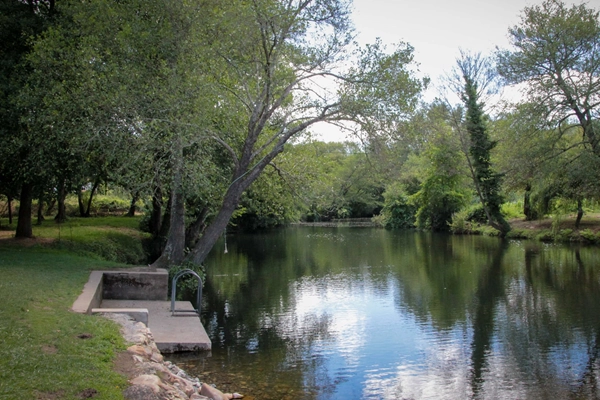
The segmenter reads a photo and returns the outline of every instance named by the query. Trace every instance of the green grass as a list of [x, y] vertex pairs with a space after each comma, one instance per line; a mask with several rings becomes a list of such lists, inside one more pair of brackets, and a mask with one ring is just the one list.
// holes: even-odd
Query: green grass
[[[67, 251], [84, 256], [128, 264], [145, 264], [147, 260], [143, 247], [143, 241], [150, 236], [139, 231], [139, 217], [108, 216], [110, 217], [100, 217], [82, 218], [72, 217], [62, 224], [56, 224], [53, 219], [43, 221], [42, 225], [33, 225], [33, 236], [47, 246]], [[8, 220], [2, 220], [0, 223], [3, 228], [8, 225]], [[12, 229], [16, 229], [16, 222], [13, 222]]]
[[39, 246], [27, 247], [3, 243], [0, 247], [0, 399], [80, 399], [86, 389], [96, 390], [95, 399], [122, 399], [122, 391], [127, 385], [126, 379], [112, 370], [112, 361], [117, 351], [123, 350], [125, 346], [117, 325], [101, 317], [72, 313], [69, 309], [88, 279], [90, 270], [124, 265], [82, 257], [53, 249], [44, 248]]

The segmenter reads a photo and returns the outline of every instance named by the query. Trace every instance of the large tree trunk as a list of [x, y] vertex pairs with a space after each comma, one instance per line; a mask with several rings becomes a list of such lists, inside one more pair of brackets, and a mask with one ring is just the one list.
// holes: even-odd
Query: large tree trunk
[[220, 236], [222, 235], [230, 220], [240, 200], [242, 194], [257, 178], [268, 164], [283, 150], [283, 146], [279, 146], [273, 150], [250, 169], [248, 169], [252, 159], [252, 146], [247, 143], [244, 149], [244, 153], [233, 177], [232, 182], [228, 188], [223, 200], [221, 207], [216, 217], [208, 226], [192, 250], [189, 252], [184, 261], [196, 264], [201, 264], [212, 249]]
[[180, 265], [184, 259], [185, 239], [185, 202], [181, 193], [173, 193], [171, 197], [170, 209], [169, 228], [167, 237], [167, 241], [160, 256], [151, 266], [157, 268], [167, 268], [174, 265]]
[[154, 237], [158, 236], [161, 229], [162, 208], [163, 200], [163, 195], [162, 190], [160, 186], [156, 186], [153, 193], [152, 200], [152, 209], [150, 217], [149, 226], [149, 231], [152, 235]]
[[[164, 215], [160, 214], [162, 207], [162, 202], [157, 202], [156, 205], [158, 207], [153, 209], [153, 214], [152, 218], [155, 218], [157, 222], [150, 221], [150, 226], [153, 230], [151, 243], [150, 254], [149, 258], [152, 263], [158, 259], [162, 254], [166, 241], [170, 225], [171, 203], [171, 198], [170, 195], [166, 205]], [[155, 232], [154, 229], [158, 229]]]
[[57, 215], [55, 216], [55, 220], [57, 223], [61, 223], [67, 220], [66, 213], [66, 207], [65, 203], [66, 193], [66, 184], [64, 180], [59, 183], [58, 188], [57, 198], [58, 210]]
[[85, 210], [83, 202], [83, 193], [81, 187], [77, 190], [78, 205], [79, 213], [80, 217], [85, 217]]
[[8, 215], [9, 221], [9, 225], [12, 225], [13, 219], [12, 207], [12, 203], [13, 199], [11, 195], [8, 195], [7, 197]]
[[531, 185], [527, 184], [525, 190], [523, 206], [523, 212], [525, 216], [525, 220], [527, 221], [531, 221], [535, 219], [535, 217], [531, 204]]
[[46, 216], [50, 216], [52, 213], [56, 204], [56, 198], [51, 198], [48, 202], [48, 203], [45, 214]]
[[42, 223], [45, 219], [43, 214], [44, 200], [44, 196], [42, 193], [39, 197], [38, 201], [37, 216], [37, 225], [42, 225]]
[[230, 186], [225, 196], [221, 207], [215, 219], [209, 224], [204, 233], [199, 239], [191, 252], [186, 256], [185, 261], [192, 262], [196, 264], [201, 264], [212, 249], [215, 244], [224, 231], [228, 224], [230, 219], [238, 204], [242, 193], [249, 184], [244, 184], [243, 181], [237, 181]]
[[583, 129], [584, 136], [589, 142], [593, 152], [596, 156], [600, 157], [600, 141], [597, 132], [595, 131], [594, 122], [589, 110], [585, 112], [581, 112], [577, 107], [573, 107], [575, 113]]
[[208, 214], [209, 208], [205, 206], [198, 215], [193, 223], [186, 229], [185, 238], [185, 246], [188, 248], [193, 248], [196, 244], [199, 239], [200, 235], [206, 226], [205, 223]]
[[24, 182], [21, 189], [20, 202], [17, 226], [15, 236], [15, 238], [30, 238], [33, 236], [32, 231], [32, 185]]
[[93, 198], [100, 184], [100, 180], [98, 177], [95, 181], [90, 193], [89, 199], [88, 200], [86, 209], [84, 215], [86, 217], [90, 217], [90, 213], [91, 207], [93, 200]]
[[135, 215], [136, 208], [136, 204], [139, 199], [139, 192], [134, 193], [131, 200], [130, 206], [127, 213], [124, 215], [127, 217], [134, 217]]
[[171, 208], [170, 220], [167, 241], [161, 255], [152, 265], [152, 267], [163, 268], [181, 264], [184, 258], [185, 242], [185, 197], [183, 191], [183, 149], [180, 140], [173, 141], [173, 172], [171, 198], [170, 204]]

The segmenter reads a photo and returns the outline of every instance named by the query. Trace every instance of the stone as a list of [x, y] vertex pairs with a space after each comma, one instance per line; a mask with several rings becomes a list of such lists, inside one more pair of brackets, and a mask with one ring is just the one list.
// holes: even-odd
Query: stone
[[192, 394], [194, 395], [190, 396], [189, 400], [211, 400], [207, 397], [199, 394]]
[[209, 398], [211, 398], [214, 400], [228, 400], [228, 399], [222, 392], [215, 388], [207, 384], [203, 383], [200, 390], [200, 394]]
[[140, 385], [145, 386], [151, 388], [154, 393], [160, 393], [160, 389], [162, 384], [162, 382], [158, 376], [145, 374], [137, 377], [131, 380], [132, 385]]
[[152, 352], [152, 354], [150, 358], [150, 360], [158, 363], [162, 363], [164, 359], [163, 358], [162, 354], [159, 353], [161, 352], [155, 351], [157, 352]]
[[154, 393], [153, 389], [147, 386], [143, 385], [133, 385], [124, 390], [123, 395], [124, 399], [129, 400], [162, 400], [156, 393]]
[[152, 355], [152, 354], [153, 353], [143, 346], [137, 344], [131, 346], [127, 348], [127, 351], [132, 354], [147, 358]]

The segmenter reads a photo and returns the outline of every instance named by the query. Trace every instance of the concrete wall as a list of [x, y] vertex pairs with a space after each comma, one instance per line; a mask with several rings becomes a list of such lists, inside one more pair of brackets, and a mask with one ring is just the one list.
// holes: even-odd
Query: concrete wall
[[168, 292], [168, 272], [160, 269], [154, 272], [152, 271], [103, 271], [104, 279], [103, 277], [102, 299], [125, 300], [155, 300], [166, 301]]
[[81, 313], [91, 313], [92, 309], [99, 308], [103, 300], [151, 300], [166, 301], [168, 293], [168, 273], [165, 269], [131, 268], [133, 269], [109, 271], [92, 271], [89, 280], [85, 285], [82, 293], [74, 303], [72, 307], [73, 311]]
[[90, 313], [92, 308], [100, 307], [102, 300], [103, 272], [101, 271], [92, 271], [88, 280], [84, 287], [83, 291], [73, 305], [72, 310], [79, 313]]

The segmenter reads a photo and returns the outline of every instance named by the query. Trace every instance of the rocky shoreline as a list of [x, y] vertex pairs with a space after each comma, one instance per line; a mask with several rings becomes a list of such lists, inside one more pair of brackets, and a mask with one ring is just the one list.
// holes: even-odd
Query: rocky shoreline
[[115, 370], [127, 376], [129, 380], [130, 386], [124, 390], [123, 395], [126, 400], [226, 400], [242, 398], [242, 395], [235, 393], [223, 393], [212, 386], [202, 382], [196, 377], [189, 376], [186, 372], [170, 362], [164, 360], [154, 341], [151, 331], [143, 323], [135, 321], [123, 314], [102, 314], [107, 318], [113, 320], [121, 326], [121, 334], [129, 345], [126, 352], [119, 354], [115, 363]]

